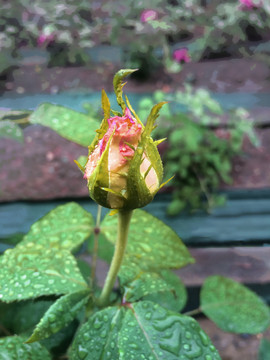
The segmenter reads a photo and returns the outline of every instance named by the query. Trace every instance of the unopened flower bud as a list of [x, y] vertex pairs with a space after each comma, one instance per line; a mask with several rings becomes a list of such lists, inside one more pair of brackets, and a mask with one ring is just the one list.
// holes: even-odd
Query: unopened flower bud
[[89, 148], [89, 153], [88, 160], [84, 168], [84, 176], [87, 180], [90, 197], [102, 206], [113, 209], [133, 209], [145, 206], [149, 203], [162, 185], [163, 168], [160, 156], [157, 149], [157, 145], [160, 141], [155, 142], [150, 135], [153, 129], [155, 120], [161, 107], [165, 103], [160, 103], [153, 108], [147, 120], [146, 126], [143, 125], [126, 98], [127, 106], [122, 99], [122, 89], [123, 85], [121, 81], [123, 77], [132, 72], [131, 70], [122, 70], [115, 75], [114, 84], [117, 99], [123, 110], [123, 114], [119, 114], [114, 112], [114, 116], [110, 117], [110, 103], [104, 91], [102, 93], [102, 101], [104, 113], [104, 118], [93, 142]]

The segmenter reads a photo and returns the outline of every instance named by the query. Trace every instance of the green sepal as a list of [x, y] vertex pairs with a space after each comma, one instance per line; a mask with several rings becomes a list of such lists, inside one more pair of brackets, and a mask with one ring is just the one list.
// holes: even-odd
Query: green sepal
[[123, 112], [125, 111], [126, 107], [126, 105], [122, 98], [123, 94], [123, 92], [122, 90], [124, 85], [126, 84], [121, 81], [125, 78], [125, 77], [138, 70], [139, 69], [120, 69], [115, 75], [113, 81], [114, 91], [116, 95], [117, 101], [120, 106], [121, 107]]
[[155, 140], [154, 143], [156, 146], [157, 146], [166, 140], [167, 140], [167, 138], [163, 138], [159, 140]]
[[85, 172], [85, 167], [82, 166], [79, 162], [80, 161], [74, 160], [74, 163], [78, 166], [79, 170], [83, 173]]
[[103, 152], [98, 162], [98, 164], [92, 174], [88, 180], [88, 184], [89, 192], [90, 197], [100, 205], [105, 207], [109, 207], [107, 199], [108, 193], [105, 189], [109, 188], [109, 180], [108, 163], [109, 149], [114, 132], [113, 132], [109, 139]]
[[111, 112], [110, 106], [110, 102], [108, 97], [104, 89], [102, 89], [102, 93], [101, 98], [102, 107], [104, 114], [104, 119], [107, 120], [110, 118], [110, 110]]
[[130, 102], [127, 96], [125, 96], [126, 102], [129, 109], [137, 121], [143, 128], [144, 130], [144, 126], [140, 119], [132, 107]]
[[144, 137], [149, 136], [154, 128], [155, 121], [159, 115], [159, 112], [163, 105], [167, 103], [169, 103], [165, 101], [159, 103], [154, 106], [153, 107], [147, 119], [145, 129], [142, 136]]
[[121, 116], [123, 116], [120, 112], [113, 110], [111, 110], [112, 114], [115, 116], [123, 117]]

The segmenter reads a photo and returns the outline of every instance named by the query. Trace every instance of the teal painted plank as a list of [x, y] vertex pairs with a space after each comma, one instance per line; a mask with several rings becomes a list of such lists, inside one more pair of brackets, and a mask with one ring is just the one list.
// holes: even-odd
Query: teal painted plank
[[[249, 192], [250, 198], [243, 197], [244, 193], [238, 193], [234, 192], [228, 193], [229, 197], [226, 206], [214, 210], [212, 214], [207, 214], [203, 212], [198, 212], [194, 214], [182, 214], [176, 217], [169, 217], [165, 215], [169, 197], [168, 195], [160, 195], [150, 204], [145, 209], [162, 220], [176, 231], [186, 244], [190, 246], [208, 246], [253, 245], [270, 244], [270, 190], [265, 191]], [[31, 224], [55, 207], [66, 202], [66, 200], [57, 200], [59, 201], [42, 202], [38, 203], [24, 202], [4, 204], [0, 205], [0, 239], [8, 237], [16, 233], [25, 233], [29, 231]], [[78, 200], [81, 205], [95, 216], [96, 210], [96, 205], [90, 200]], [[103, 214], [107, 213], [107, 209], [103, 209]]]
[[[14, 110], [25, 109], [33, 109], [44, 102], [48, 102], [72, 108], [73, 110], [82, 111], [84, 103], [100, 104], [101, 95], [101, 91], [86, 92], [64, 91], [58, 94], [34, 94], [27, 95], [23, 94], [22, 95], [14, 94], [4, 94], [0, 99], [0, 107], [9, 108]], [[225, 110], [232, 109], [238, 107], [243, 107], [249, 110], [259, 106], [269, 108], [270, 104], [269, 100], [270, 94], [268, 93], [258, 93], [254, 94], [237, 92], [238, 93], [218, 93], [210, 92], [214, 99], [218, 101]], [[151, 96], [151, 93], [143, 93], [139, 94], [135, 93], [129, 93], [129, 99], [135, 109], [138, 107], [138, 103], [146, 96]], [[113, 92], [108, 94], [111, 104], [114, 109], [118, 108]], [[185, 107], [178, 104], [172, 104], [175, 111], [185, 111]]]

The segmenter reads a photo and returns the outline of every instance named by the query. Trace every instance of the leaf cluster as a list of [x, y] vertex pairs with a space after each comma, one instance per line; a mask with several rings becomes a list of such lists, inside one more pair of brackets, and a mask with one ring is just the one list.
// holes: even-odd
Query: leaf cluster
[[[108, 214], [102, 220], [98, 232], [91, 214], [75, 203], [71, 202], [56, 208], [32, 225], [31, 229], [15, 247], [6, 251], [0, 259], [0, 359], [50, 359], [67, 354], [70, 360], [92, 359], [137, 359], [142, 355], [148, 359], [173, 360], [194, 357], [200, 359], [220, 359], [217, 350], [195, 320], [187, 314], [180, 314], [187, 302], [187, 294], [184, 283], [171, 270], [192, 264], [194, 260], [177, 234], [161, 221], [142, 210], [135, 210], [131, 223], [127, 248], [119, 274], [119, 287], [115, 290], [108, 307], [100, 308], [96, 305], [96, 298], [100, 291], [99, 284], [89, 266], [89, 253], [94, 252], [94, 237], [99, 236], [98, 257], [110, 263], [116, 238], [117, 226], [117, 218]], [[270, 324], [269, 309], [259, 297], [242, 285], [221, 276], [214, 276], [207, 279], [202, 288], [200, 298], [200, 310], [217, 324], [224, 331], [255, 334], [263, 332]], [[261, 352], [267, 347], [269, 343], [263, 342]]]
[[160, 137], [167, 137], [168, 146], [162, 148], [165, 165], [165, 177], [175, 176], [170, 183], [173, 191], [173, 199], [169, 206], [168, 211], [169, 215], [175, 215], [186, 208], [191, 210], [203, 208], [210, 212], [213, 207], [223, 204], [225, 200], [224, 196], [216, 194], [221, 182], [229, 184], [232, 182], [231, 174], [233, 158], [242, 154], [242, 146], [245, 135], [249, 138], [255, 146], [258, 142], [253, 127], [253, 123], [247, 111], [241, 108], [225, 112], [206, 90], [200, 89], [194, 91], [188, 85], [183, 92], [177, 92], [172, 95], [157, 91], [152, 98], [145, 98], [140, 102], [138, 113], [144, 119], [146, 108], [159, 99], [166, 98], [169, 102], [168, 106], [162, 110], [156, 134]]

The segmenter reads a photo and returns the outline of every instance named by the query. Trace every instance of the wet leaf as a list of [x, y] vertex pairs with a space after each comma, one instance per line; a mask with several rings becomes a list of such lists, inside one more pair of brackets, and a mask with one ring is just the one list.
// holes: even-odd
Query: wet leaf
[[154, 302], [170, 310], [179, 312], [185, 307], [187, 300], [187, 291], [184, 284], [179, 278], [179, 277], [172, 272], [168, 270], [163, 270], [159, 275], [170, 285], [170, 289], [166, 291], [160, 291], [151, 293], [143, 297], [143, 300], [149, 300]]
[[16, 233], [14, 234], [4, 238], [0, 238], [0, 253], [2, 253], [7, 249], [11, 247], [13, 247], [21, 241], [25, 235], [26, 234], [20, 233]]
[[262, 300], [253, 292], [243, 285], [234, 281], [231, 279], [220, 276], [212, 276], [207, 279], [203, 285], [200, 296], [201, 302], [201, 308], [203, 312], [223, 330], [228, 332], [239, 333], [257, 334], [265, 330], [270, 325], [270, 314], [269, 309]]
[[[107, 239], [104, 235], [105, 234], [100, 233], [98, 237], [98, 257], [107, 262], [108, 263], [110, 263], [112, 259], [114, 252], [114, 245], [110, 242]], [[89, 245], [88, 248], [89, 252], [92, 253], [94, 244], [94, 236], [91, 236], [91, 237], [88, 244]]]
[[53, 300], [40, 300], [38, 301], [28, 300], [24, 301], [9, 303], [4, 303], [0, 302], [0, 314], [1, 324], [12, 333], [18, 334], [23, 333], [27, 333], [33, 330], [44, 314], [53, 303]]
[[188, 359], [221, 360], [220, 356], [208, 337], [193, 318], [181, 315], [175, 312], [170, 311], [160, 306], [149, 301], [143, 301], [129, 305], [124, 318], [118, 339], [120, 355], [120, 360], [133, 359], [173, 360]]
[[9, 121], [18, 120], [26, 120], [28, 117], [32, 112], [31, 110], [13, 110], [6, 108], [0, 108], [0, 121], [5, 120], [11, 120]]
[[134, 302], [138, 300], [147, 295], [159, 292], [171, 291], [173, 290], [173, 286], [165, 281], [158, 273], [146, 272], [142, 272], [137, 275], [137, 277], [126, 286], [124, 288], [124, 297], [125, 301], [130, 302]]
[[67, 250], [51, 249], [46, 248], [41, 245], [37, 245], [33, 243], [29, 243], [24, 246], [19, 245], [12, 249], [8, 249], [0, 259], [0, 300], [6, 302], [35, 298], [44, 295], [53, 295], [68, 294], [77, 291], [86, 289], [87, 285], [82, 276], [77, 266], [76, 260]]
[[71, 360], [119, 360], [118, 340], [118, 336], [125, 310], [124, 308], [110, 307], [96, 313], [81, 327], [76, 336], [72, 345], [69, 358]]
[[86, 282], [89, 282], [90, 276], [91, 278], [91, 268], [87, 261], [84, 260], [76, 257], [77, 265], [83, 277]]
[[47, 103], [42, 104], [33, 112], [29, 118], [29, 121], [34, 124], [40, 124], [48, 127], [52, 129], [58, 133], [58, 134], [67, 139], [83, 146], [89, 146], [96, 135], [96, 131], [99, 127], [99, 122], [82, 113], [73, 110], [65, 107], [51, 104]]
[[94, 227], [94, 221], [93, 216], [76, 203], [75, 202], [71, 202], [64, 205], [60, 205], [51, 211], [42, 218], [32, 225], [30, 231], [26, 235], [20, 245], [22, 248], [28, 244], [39, 244], [47, 248], [53, 248], [71, 250], [71, 251], [77, 248], [91, 235]]
[[[119, 274], [120, 280], [123, 285], [131, 281], [142, 271], [159, 272], [163, 269], [178, 268], [183, 267], [194, 261], [186, 247], [175, 232], [161, 221], [143, 210], [138, 209], [134, 211], [131, 221], [128, 242], [124, 258]], [[101, 225], [102, 232], [110, 243], [115, 243], [117, 234], [117, 217], [106, 215]]]
[[259, 349], [259, 360], [270, 360], [270, 341], [264, 338], [261, 341]]
[[0, 339], [0, 359], [3, 360], [50, 360], [51, 357], [47, 349], [38, 343], [30, 344], [24, 344], [25, 339], [19, 336], [8, 336]]
[[16, 124], [9, 120], [3, 120], [5, 121], [0, 121], [0, 138], [7, 138], [15, 140], [21, 143], [25, 142], [24, 141], [24, 137], [22, 129]]
[[81, 291], [75, 292], [61, 297], [49, 308], [45, 314], [36, 327], [32, 335], [27, 341], [27, 343], [31, 343], [37, 341], [47, 338], [61, 329], [65, 327], [76, 317], [78, 313], [86, 304], [89, 298], [89, 290], [83, 290]]

